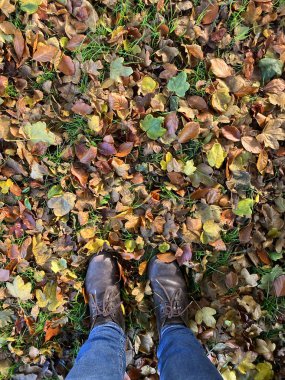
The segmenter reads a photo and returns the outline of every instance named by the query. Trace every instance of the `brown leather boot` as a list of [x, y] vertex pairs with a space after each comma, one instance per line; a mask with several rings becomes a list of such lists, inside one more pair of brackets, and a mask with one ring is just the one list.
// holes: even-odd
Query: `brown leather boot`
[[94, 326], [110, 322], [115, 322], [124, 330], [125, 327], [124, 318], [121, 306], [120, 287], [120, 275], [118, 266], [116, 261], [112, 254], [107, 251], [102, 251], [101, 253], [94, 255], [89, 264], [85, 281], [85, 287], [87, 295], [88, 295], [91, 321], [91, 330]]
[[188, 308], [190, 305], [187, 285], [183, 274], [176, 261], [169, 263], [165, 263], [161, 261], [155, 256], [150, 261], [148, 267], [148, 275], [153, 293], [153, 296], [155, 307], [157, 326], [159, 334], [163, 326], [169, 324], [182, 324], [187, 326], [188, 322]]

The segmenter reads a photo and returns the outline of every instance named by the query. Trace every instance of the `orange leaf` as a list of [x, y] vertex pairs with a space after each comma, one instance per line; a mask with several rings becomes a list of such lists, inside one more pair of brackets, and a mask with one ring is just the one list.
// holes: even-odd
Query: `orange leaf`
[[145, 271], [147, 267], [147, 261], [144, 261], [140, 263], [138, 271], [139, 271], [139, 275], [140, 275], [142, 276]]
[[195, 122], [188, 122], [180, 132], [178, 137], [178, 141], [181, 143], [185, 143], [192, 139], [196, 138], [199, 135], [200, 129], [199, 123]]
[[262, 173], [265, 169], [267, 165], [268, 161], [268, 155], [266, 151], [266, 150], [263, 149], [259, 154], [258, 160], [256, 165], [259, 172]]
[[48, 45], [42, 44], [44, 45], [39, 45], [33, 56], [33, 59], [39, 62], [51, 62], [58, 50], [56, 47], [49, 45]]
[[167, 252], [169, 253], [166, 253], [158, 254], [157, 257], [159, 260], [165, 263], [170, 263], [176, 260], [176, 258], [174, 254]]
[[60, 327], [59, 326], [55, 327], [56, 328], [51, 327], [52, 323], [52, 321], [46, 321], [44, 328], [45, 336], [45, 342], [49, 341], [51, 338], [58, 335], [60, 331]]

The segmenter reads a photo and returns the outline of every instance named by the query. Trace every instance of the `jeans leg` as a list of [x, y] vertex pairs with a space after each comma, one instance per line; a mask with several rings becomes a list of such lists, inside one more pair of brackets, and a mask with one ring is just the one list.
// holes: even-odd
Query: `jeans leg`
[[88, 339], [81, 348], [79, 352], [73, 367], [66, 378], [66, 380], [123, 380], [126, 366], [125, 343], [126, 339], [123, 330], [115, 323], [112, 322], [96, 326], [91, 331]]
[[221, 376], [215, 367], [207, 357], [203, 348], [190, 329], [182, 325], [170, 325], [163, 328], [161, 334], [161, 338], [157, 354], [158, 358], [158, 368], [160, 372], [160, 380], [222, 380]]

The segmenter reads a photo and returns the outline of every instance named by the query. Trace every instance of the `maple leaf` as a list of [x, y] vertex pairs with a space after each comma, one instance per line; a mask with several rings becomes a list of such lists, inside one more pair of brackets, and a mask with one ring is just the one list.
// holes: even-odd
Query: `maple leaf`
[[45, 122], [38, 122], [33, 124], [29, 123], [28, 122], [25, 126], [24, 124], [23, 130], [28, 139], [33, 143], [43, 142], [49, 145], [58, 145], [59, 143], [57, 136], [52, 132], [47, 129], [47, 126]]
[[190, 85], [187, 81], [187, 74], [183, 71], [176, 76], [170, 79], [167, 85], [167, 88], [171, 91], [173, 91], [176, 95], [180, 97], [184, 97], [187, 91], [190, 87]]
[[285, 140], [285, 132], [283, 128], [282, 129], [283, 120], [273, 119], [275, 120], [270, 120], [266, 125], [261, 134], [257, 135], [256, 138], [259, 142], [264, 143], [265, 147], [269, 147], [273, 149], [277, 149], [279, 148], [279, 144], [278, 140], [283, 141]]
[[130, 67], [123, 66], [124, 58], [120, 57], [112, 61], [110, 65], [110, 78], [116, 81], [120, 81], [121, 80], [120, 76], [125, 76], [125, 77], [129, 76], [133, 73], [133, 69]]
[[9, 309], [5, 309], [5, 310], [0, 311], [0, 328], [7, 326], [10, 322], [11, 324], [12, 318], [14, 315], [13, 311]]
[[162, 117], [158, 117], [156, 118], [149, 114], [140, 123], [140, 128], [144, 131], [146, 132], [147, 136], [151, 139], [155, 140], [164, 135], [166, 131], [166, 129], [160, 126], [163, 124], [164, 118]]
[[209, 327], [215, 327], [216, 323], [216, 321], [214, 317], [212, 317], [216, 314], [216, 310], [210, 307], [203, 307], [203, 308], [197, 311], [195, 315], [195, 320], [197, 324], [201, 324], [203, 322]]
[[13, 297], [18, 298], [22, 301], [24, 301], [28, 300], [32, 298], [31, 290], [32, 288], [32, 284], [28, 282], [25, 284], [23, 280], [20, 276], [16, 276], [12, 284], [11, 283], [7, 283], [6, 285], [9, 292]]

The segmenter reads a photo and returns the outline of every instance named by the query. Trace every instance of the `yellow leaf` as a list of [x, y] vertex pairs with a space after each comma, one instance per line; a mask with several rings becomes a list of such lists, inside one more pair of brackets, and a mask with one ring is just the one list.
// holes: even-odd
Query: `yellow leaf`
[[0, 186], [1, 192], [2, 194], [6, 194], [8, 193], [10, 188], [13, 184], [12, 180], [10, 179], [5, 180], [7, 181], [0, 181]]
[[210, 307], [203, 307], [203, 308], [197, 311], [195, 316], [195, 320], [197, 324], [201, 324], [203, 321], [206, 325], [206, 326], [214, 328], [216, 324], [216, 321], [214, 317], [212, 316], [216, 314], [216, 310]]
[[140, 263], [139, 268], [139, 275], [140, 275], [142, 276], [145, 271], [147, 267], [147, 261], [144, 261]]
[[183, 173], [187, 175], [188, 176], [192, 175], [196, 170], [196, 167], [195, 167], [193, 159], [189, 160], [185, 163], [185, 165], [183, 169]]
[[102, 124], [100, 122], [100, 117], [97, 115], [92, 115], [88, 120], [88, 127], [93, 131], [98, 133], [102, 128]]
[[232, 99], [228, 89], [226, 88], [219, 88], [213, 93], [211, 101], [212, 105], [213, 108], [217, 111], [221, 113], [222, 113], [226, 112], [229, 106], [232, 101]]
[[146, 76], [142, 79], [141, 84], [141, 90], [143, 94], [144, 95], [145, 95], [149, 93], [153, 93], [158, 86], [158, 83], [150, 77], [148, 76]]
[[210, 151], [207, 152], [207, 158], [210, 166], [213, 167], [220, 168], [223, 163], [224, 160], [227, 155], [227, 154], [223, 148], [220, 143], [215, 143], [210, 150]]
[[203, 227], [203, 231], [201, 235], [200, 239], [203, 244], [207, 244], [207, 243], [215, 241], [220, 238], [220, 226], [212, 220], [208, 220], [204, 223]]
[[231, 369], [226, 369], [226, 370], [221, 373], [223, 374], [221, 374], [223, 379], [226, 380], [236, 380], [236, 376], [235, 371], [229, 370]]
[[246, 354], [246, 357], [241, 361], [237, 367], [239, 371], [243, 374], [247, 374], [250, 370], [255, 368], [255, 366], [251, 361], [250, 363], [250, 359]]
[[274, 373], [272, 369], [272, 365], [268, 362], [264, 362], [262, 363], [258, 363], [256, 366], [258, 373], [259, 374], [255, 375], [254, 380], [272, 380], [274, 375]]
[[169, 152], [167, 152], [165, 158], [165, 160], [162, 160], [160, 163], [162, 170], [167, 170], [167, 166], [169, 162], [170, 163], [172, 161], [173, 157], [171, 153]]
[[32, 245], [32, 249], [35, 259], [36, 262], [39, 266], [43, 266], [51, 256], [51, 252], [49, 251], [48, 247], [44, 241], [42, 239], [42, 235], [40, 234], [33, 236]]
[[54, 273], [57, 273], [67, 268], [67, 263], [65, 259], [63, 258], [59, 258], [61, 259], [53, 260], [51, 262], [51, 268]]
[[13, 284], [9, 283], [7, 283], [7, 288], [9, 292], [13, 297], [18, 298], [22, 301], [28, 300], [32, 298], [32, 296], [31, 291], [32, 287], [31, 283], [27, 283], [25, 284], [23, 280], [20, 276], [16, 276], [13, 282]]
[[110, 245], [108, 241], [106, 240], [101, 239], [99, 238], [95, 238], [97, 239], [90, 240], [84, 247], [85, 250], [86, 248], [89, 252], [87, 253], [98, 253], [106, 242], [107, 245]]
[[37, 305], [41, 308], [47, 307], [48, 310], [52, 312], [56, 312], [58, 308], [64, 304], [65, 302], [62, 295], [58, 292], [56, 283], [55, 283], [50, 282], [45, 285], [43, 292], [39, 289], [36, 290]]

